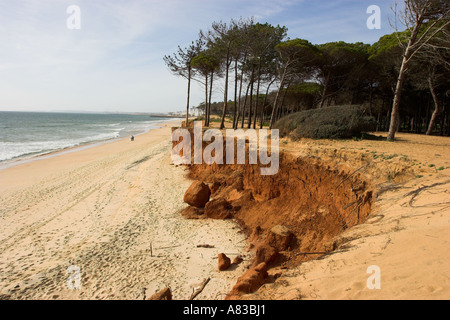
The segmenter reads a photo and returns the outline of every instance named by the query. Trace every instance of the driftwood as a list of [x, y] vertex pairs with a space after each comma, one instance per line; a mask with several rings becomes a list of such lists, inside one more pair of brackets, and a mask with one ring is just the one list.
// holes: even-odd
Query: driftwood
[[189, 300], [193, 300], [195, 297], [201, 293], [206, 285], [210, 280], [210, 278], [206, 278], [201, 284], [199, 288], [192, 293], [192, 295], [191, 295]]
[[197, 246], [197, 247], [210, 248], [214, 248], [214, 245], [204, 244], [200, 244], [198, 245]]
[[161, 247], [154, 249], [156, 250], [165, 249], [179, 247], [182, 245], [174, 245], [172, 246]]

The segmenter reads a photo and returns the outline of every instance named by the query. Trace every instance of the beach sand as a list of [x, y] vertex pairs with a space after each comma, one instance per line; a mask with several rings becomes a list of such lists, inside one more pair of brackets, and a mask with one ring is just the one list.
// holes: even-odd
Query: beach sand
[[[204, 278], [212, 278], [197, 299], [223, 299], [246, 269], [247, 261], [222, 272], [217, 271], [217, 254], [223, 252], [232, 259], [239, 254], [250, 260], [245, 236], [232, 220], [187, 220], [178, 212], [185, 207], [182, 196], [190, 184], [185, 167], [170, 165], [170, 123], [163, 128], [138, 136], [133, 143], [127, 139], [16, 166], [0, 171], [1, 202], [0, 240], [1, 299], [142, 299], [144, 290], [147, 297], [167, 286], [171, 288], [174, 299], [187, 299]], [[450, 299], [450, 293], [450, 159], [450, 138], [405, 134], [399, 133], [396, 143], [372, 140], [353, 141], [305, 140], [280, 144], [281, 150], [308, 159], [319, 158], [332, 167], [354, 170], [363, 167], [359, 172], [375, 184], [378, 193], [367, 221], [348, 229], [336, 238], [337, 249], [329, 254], [288, 269], [275, 267], [269, 270], [272, 279], [253, 294], [245, 295], [241, 299]], [[67, 272], [70, 266], [78, 267], [81, 275], [80, 290], [70, 289], [66, 282], [74, 275]], [[370, 266], [378, 266], [380, 288], [369, 288], [371, 280]], [[213, 244], [215, 248], [197, 248], [198, 244]]]
[[[134, 142], [126, 139], [18, 165], [0, 171], [1, 201], [0, 236], [0, 262], [1, 278], [0, 293], [2, 299], [141, 299], [169, 286], [175, 299], [188, 299], [204, 278], [212, 278], [197, 299], [223, 299], [244, 270], [245, 262], [220, 273], [217, 267], [217, 255], [222, 252], [231, 258], [239, 254], [247, 256], [245, 236], [234, 221], [206, 220], [187, 220], [178, 213], [184, 206], [183, 195], [191, 182], [185, 176], [185, 167], [171, 165], [171, 122], [160, 128], [136, 137]], [[215, 248], [198, 248], [197, 244], [209, 244]], [[74, 281], [79, 270], [79, 286]]]

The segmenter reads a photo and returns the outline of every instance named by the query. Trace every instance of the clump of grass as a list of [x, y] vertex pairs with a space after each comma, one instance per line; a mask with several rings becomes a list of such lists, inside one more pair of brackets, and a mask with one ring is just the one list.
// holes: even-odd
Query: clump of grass
[[446, 168], [442, 166], [437, 169], [439, 171], [440, 171], [445, 169]]
[[434, 164], [431, 164], [427, 165], [431, 168], [436, 166]]
[[383, 157], [384, 160], [389, 160], [393, 158], [399, 156], [396, 154], [392, 154], [394, 155], [388, 155]]

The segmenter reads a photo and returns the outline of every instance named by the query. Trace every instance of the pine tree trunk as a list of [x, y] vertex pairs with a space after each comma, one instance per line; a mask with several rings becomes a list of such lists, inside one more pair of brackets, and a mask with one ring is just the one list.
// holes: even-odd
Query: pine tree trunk
[[253, 97], [253, 79], [250, 84], [250, 88], [249, 103], [248, 119], [247, 124], [247, 125], [248, 130], [251, 126], [252, 119], [252, 115]]
[[191, 74], [191, 69], [189, 66], [188, 71], [188, 81], [187, 98], [187, 104], [186, 115], [185, 126], [188, 127], [189, 109], [190, 92]]
[[399, 109], [401, 94], [402, 89], [405, 78], [405, 71], [407, 63], [406, 54], [403, 59], [399, 74], [397, 81], [396, 88], [393, 101], [393, 105], [390, 117], [391, 117], [388, 135], [387, 136], [387, 140], [394, 141], [395, 137], [395, 132], [396, 134], [399, 124], [398, 122], [399, 118]]
[[207, 126], [207, 121], [208, 115], [207, 117], [208, 107], [207, 109], [208, 103], [208, 73], [206, 73], [205, 76], [205, 118], [204, 125]]
[[378, 115], [377, 120], [376, 130], [374, 131], [378, 132], [380, 127], [380, 118], [381, 114], [379, 111]]
[[434, 102], [435, 108], [433, 112], [431, 117], [426, 135], [431, 135], [433, 130], [436, 123], [437, 117], [441, 109], [440, 106], [438, 98], [434, 89], [434, 87], [431, 75], [428, 79], [429, 88]]
[[230, 48], [228, 47], [226, 59], [226, 67], [225, 82], [224, 99], [224, 103], [222, 112], [222, 116], [221, 120], [220, 129], [223, 129], [224, 127], [224, 123], [227, 109], [228, 93], [228, 82], [230, 61], [229, 53], [230, 55]]
[[287, 115], [287, 108], [284, 107], [285, 99], [288, 91], [290, 87], [290, 82], [288, 82], [285, 92], [284, 91], [283, 96], [281, 102], [281, 116], [280, 118], [285, 116], [286, 113]]
[[389, 131], [387, 136], [387, 140], [394, 141], [395, 137], [395, 133], [399, 126], [399, 108], [401, 96], [402, 89], [406, 74], [407, 69], [407, 65], [410, 57], [412, 53], [412, 46], [416, 43], [417, 35], [422, 24], [423, 20], [422, 13], [417, 19], [413, 29], [412, 33], [405, 50], [402, 61], [397, 81], [391, 114], [391, 121]]
[[252, 68], [251, 79], [250, 97], [249, 108], [248, 119], [247, 128], [250, 129], [251, 127], [252, 117], [253, 99], [253, 90], [254, 80], [253, 82], [254, 74], [254, 67]]
[[249, 89], [250, 87], [250, 82], [247, 86], [246, 93], [244, 101], [244, 104], [242, 110], [242, 117], [241, 128], [244, 128], [245, 114], [246, 105], [248, 96]]
[[264, 119], [264, 108], [267, 102], [267, 98], [269, 90], [270, 87], [275, 80], [272, 80], [269, 84], [266, 90], [266, 92], [263, 103], [261, 110], [260, 123], [260, 129], [264, 128], [263, 127]]
[[[242, 88], [244, 76], [244, 68], [242, 68], [240, 80], [239, 89], [239, 97], [238, 110], [238, 114], [241, 110], [241, 98]], [[244, 59], [242, 63], [242, 65], [245, 65], [247, 58], [247, 53], [244, 54]], [[235, 124], [235, 127], [233, 128], [237, 129], [239, 120], [239, 115], [238, 118]], [[242, 113], [242, 118], [244, 115], [244, 113]]]
[[328, 88], [329, 79], [330, 79], [331, 72], [329, 70], [327, 77], [325, 81], [324, 87], [322, 95], [320, 102], [319, 108], [322, 108], [325, 102], [327, 92]]
[[259, 93], [261, 76], [261, 58], [259, 61], [258, 73], [258, 77], [256, 95], [255, 108], [253, 124], [253, 129], [256, 129], [256, 124], [258, 112]]
[[235, 84], [234, 97], [234, 101], [233, 120], [233, 128], [235, 128], [235, 124], [237, 123], [237, 99], [237, 87], [238, 77], [238, 68], [237, 66], [238, 60], [236, 57], [235, 62]]
[[288, 66], [286, 66], [283, 72], [281, 79], [280, 85], [276, 95], [272, 111], [271, 118], [269, 126], [269, 129], [272, 129], [274, 122], [275, 117], [278, 110], [277, 109], [278, 101], [280, 94], [281, 91], [284, 85], [285, 78]]
[[388, 132], [389, 130], [389, 122], [391, 110], [390, 109], [387, 111], [386, 120], [385, 127], [385, 131]]
[[211, 72], [210, 80], [210, 84], [209, 88], [210, 92], [209, 93], [208, 110], [208, 126], [210, 126], [210, 122], [211, 108], [211, 99], [212, 95], [213, 81], [214, 71]]

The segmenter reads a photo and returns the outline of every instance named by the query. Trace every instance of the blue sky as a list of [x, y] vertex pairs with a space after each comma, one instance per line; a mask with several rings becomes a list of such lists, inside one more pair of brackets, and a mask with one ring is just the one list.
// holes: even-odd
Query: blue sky
[[[185, 109], [186, 93], [185, 79], [174, 77], [167, 69], [163, 61], [163, 56], [175, 52], [178, 45], [185, 46], [197, 38], [200, 29], [207, 30], [213, 21], [253, 17], [258, 21], [287, 26], [289, 38], [304, 38], [315, 44], [336, 41], [373, 43], [382, 35], [394, 32], [387, 19], [394, 20], [391, 8], [395, 1], [389, 0], [178, 0], [0, 0], [0, 110], [27, 111], [155, 112], [181, 111]], [[369, 5], [378, 5], [381, 10], [381, 30], [369, 30], [365, 24], [369, 15], [366, 11]], [[80, 30], [67, 29], [66, 22], [70, 15], [66, 11], [71, 4], [80, 7]], [[200, 85], [193, 84], [191, 105], [197, 105], [202, 101], [203, 91]], [[220, 99], [220, 85], [215, 99]]]

